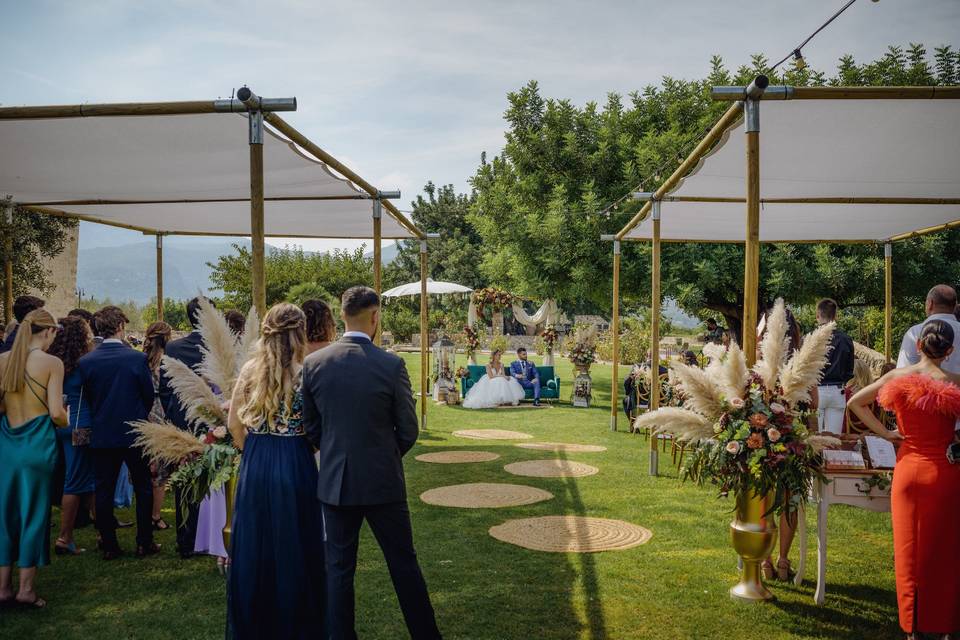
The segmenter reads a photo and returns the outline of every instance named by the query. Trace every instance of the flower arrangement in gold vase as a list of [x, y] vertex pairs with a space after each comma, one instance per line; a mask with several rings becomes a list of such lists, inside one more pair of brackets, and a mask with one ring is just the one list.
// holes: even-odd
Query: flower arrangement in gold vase
[[574, 327], [574, 331], [569, 343], [570, 344], [568, 356], [571, 363], [579, 370], [588, 371], [591, 364], [596, 361], [596, 352], [597, 330], [596, 326], [580, 324]]
[[674, 362], [672, 369], [683, 406], [660, 409], [636, 418], [635, 429], [652, 428], [654, 433], [667, 434], [692, 446], [691, 453], [681, 471], [682, 477], [701, 484], [715, 484], [721, 497], [733, 494], [738, 498], [738, 519], [744, 502], [751, 499], [762, 501], [764, 507], [756, 514], [768, 521], [773, 514], [793, 513], [800, 509], [816, 479], [822, 478], [820, 453], [824, 448], [840, 446], [840, 440], [808, 431], [805, 419], [812, 389], [818, 382], [827, 357], [834, 324], [823, 325], [807, 336], [799, 349], [789, 354], [788, 324], [783, 300], [778, 300], [769, 316], [760, 346], [760, 360], [748, 369], [745, 354], [733, 343], [725, 354], [716, 354], [706, 369]]

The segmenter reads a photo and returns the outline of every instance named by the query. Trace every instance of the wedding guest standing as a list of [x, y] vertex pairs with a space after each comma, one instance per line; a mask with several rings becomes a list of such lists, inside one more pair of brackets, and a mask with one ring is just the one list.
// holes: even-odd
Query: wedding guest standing
[[[897, 361], [897, 368], [903, 368], [920, 362], [921, 355], [917, 348], [917, 344], [923, 328], [927, 323], [933, 320], [939, 320], [947, 323], [953, 329], [955, 337], [953, 346], [955, 351], [960, 345], [960, 323], [954, 315], [954, 311], [957, 305], [957, 295], [955, 289], [949, 285], [942, 284], [932, 287], [926, 297], [925, 304], [926, 320], [911, 327], [904, 336]], [[950, 373], [960, 374], [960, 353], [953, 353], [944, 359], [940, 366]]]
[[[846, 408], [846, 397], [844, 389], [848, 381], [853, 377], [855, 356], [853, 341], [848, 335], [838, 328], [834, 328], [827, 357], [827, 363], [821, 372], [821, 378], [817, 389], [818, 403], [817, 413], [819, 431], [837, 434], [842, 433]], [[823, 299], [818, 302], [816, 310], [816, 318], [819, 325], [825, 325], [836, 320], [838, 305], [833, 299]]]
[[113, 500], [121, 464], [126, 464], [133, 483], [136, 504], [137, 540], [136, 556], [142, 557], [160, 552], [160, 545], [154, 543], [151, 522], [153, 494], [148, 460], [140, 449], [133, 446], [135, 437], [128, 423], [147, 418], [154, 401], [153, 383], [146, 355], [124, 344], [126, 317], [118, 308], [104, 308], [96, 320], [104, 336], [104, 341], [99, 347], [81, 358], [79, 362], [84, 394], [89, 401], [93, 428], [90, 445], [96, 479], [95, 498], [98, 528], [104, 560], [112, 560], [121, 554], [116, 534], [116, 523], [113, 513]]
[[13, 316], [17, 324], [12, 329], [8, 326], [6, 330], [3, 343], [0, 343], [0, 354], [8, 351], [12, 349], [17, 333], [17, 328], [29, 312], [38, 309], [43, 308], [45, 304], [44, 300], [33, 296], [25, 295], [17, 297], [13, 305]]
[[[18, 335], [9, 353], [0, 354], [0, 475], [0, 603], [7, 604], [13, 601], [38, 608], [44, 607], [46, 603], [36, 592], [35, 583], [37, 568], [49, 564], [50, 494], [56, 458], [56, 438], [53, 425], [66, 426], [69, 419], [62, 401], [63, 363], [57, 358], [45, 353], [55, 338], [58, 326], [53, 317], [42, 308], [24, 315], [18, 328]], [[14, 595], [12, 581], [12, 566], [15, 562], [19, 569], [19, 591]]]
[[306, 318], [307, 344], [307, 355], [331, 344], [336, 338], [336, 325], [331, 309], [326, 302], [316, 299], [308, 299], [301, 306]]
[[84, 551], [76, 546], [73, 535], [74, 527], [81, 507], [90, 512], [95, 488], [95, 478], [89, 447], [91, 430], [89, 398], [84, 398], [79, 363], [80, 358], [93, 349], [92, 334], [86, 321], [81, 317], [69, 316], [60, 320], [62, 329], [47, 352], [63, 361], [65, 375], [63, 389], [69, 412], [69, 428], [57, 430], [57, 435], [63, 449], [66, 469], [61, 504], [61, 515], [60, 532], [55, 544], [55, 552], [59, 555], [76, 555]]
[[[850, 406], [863, 423], [878, 436], [892, 440], [901, 440], [891, 491], [895, 565], [900, 626], [906, 634], [938, 634], [943, 637], [960, 632], [960, 468], [960, 456], [948, 454], [948, 448], [959, 440], [953, 428], [960, 413], [960, 377], [944, 370], [943, 363], [952, 354], [956, 335], [949, 322], [935, 318], [922, 327], [915, 347], [920, 356], [918, 363], [891, 372], [858, 393], [851, 399]], [[899, 430], [888, 431], [869, 408], [876, 398], [884, 408], [895, 411]]]
[[[172, 327], [165, 322], [159, 321], [151, 324], [146, 331], [144, 341], [143, 352], [146, 357], [153, 381], [153, 387], [156, 394], [149, 416], [150, 422], [161, 423], [166, 421], [162, 404], [158, 393], [159, 387], [161, 363], [166, 347], [172, 335]], [[154, 531], [166, 530], [170, 526], [162, 519], [162, 509], [165, 499], [165, 487], [166, 481], [169, 476], [169, 470], [166, 465], [151, 465], [153, 485], [152, 524]]]
[[224, 313], [224, 318], [231, 331], [238, 337], [242, 335], [244, 331], [246, 322], [246, 317], [239, 310], [231, 309]]
[[[193, 329], [186, 337], [169, 342], [166, 347], [166, 355], [182, 362], [194, 370], [202, 361], [201, 347], [204, 343], [199, 329], [200, 299], [195, 297], [187, 303], [187, 317]], [[199, 509], [199, 503], [190, 503], [184, 513], [181, 491], [177, 489], [175, 495], [177, 550], [182, 558], [188, 558], [194, 555]], [[159, 395], [167, 420], [182, 430], [191, 430], [186, 418], [185, 410], [170, 384], [169, 378], [165, 375], [161, 375], [159, 386]]]
[[360, 528], [366, 519], [383, 552], [410, 636], [416, 640], [441, 638], [414, 546], [401, 458], [417, 441], [419, 429], [411, 386], [404, 361], [372, 344], [380, 319], [380, 297], [371, 288], [353, 287], [343, 294], [341, 311], [347, 329], [341, 340], [309, 356], [303, 367], [303, 422], [308, 438], [320, 451], [318, 496], [322, 504], [327, 574], [327, 609], [329, 637], [336, 640], [356, 638], [354, 585]]
[[253, 357], [243, 368], [235, 386], [229, 413], [229, 430], [242, 453], [232, 527], [231, 569], [229, 578], [228, 619], [235, 639], [283, 638], [288, 639], [324, 638], [323, 594], [324, 582], [323, 545], [324, 536], [319, 503], [316, 497], [317, 469], [309, 441], [305, 438], [302, 418], [301, 369], [306, 347], [306, 319], [300, 308], [283, 302], [269, 309], [261, 325], [261, 337]]

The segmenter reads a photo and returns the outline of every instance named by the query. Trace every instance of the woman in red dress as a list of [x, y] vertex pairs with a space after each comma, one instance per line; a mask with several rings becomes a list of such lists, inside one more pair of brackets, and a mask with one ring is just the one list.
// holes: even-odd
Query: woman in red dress
[[[901, 442], [892, 487], [892, 507], [897, 593], [901, 628], [913, 639], [919, 634], [936, 634], [943, 637], [960, 632], [960, 463], [953, 465], [947, 457], [947, 449], [957, 440], [956, 423], [960, 413], [960, 377], [943, 371], [939, 365], [953, 351], [953, 329], [944, 321], [934, 320], [924, 326], [917, 346], [922, 358], [918, 364], [893, 371], [853, 396], [849, 406], [869, 429], [882, 437]], [[896, 411], [898, 431], [887, 431], [868, 407], [876, 398], [885, 409]]]

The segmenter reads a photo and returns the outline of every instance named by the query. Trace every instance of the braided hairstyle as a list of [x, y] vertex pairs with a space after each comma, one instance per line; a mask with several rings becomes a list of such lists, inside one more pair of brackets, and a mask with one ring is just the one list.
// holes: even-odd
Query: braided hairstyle
[[306, 350], [306, 316], [300, 308], [290, 303], [278, 303], [268, 311], [261, 324], [261, 334], [254, 355], [246, 366], [249, 370], [245, 376], [244, 387], [244, 401], [237, 411], [242, 424], [255, 427], [267, 423], [270, 428], [275, 427], [277, 415], [290, 412], [298, 372]]
[[955, 335], [953, 328], [946, 322], [942, 320], [931, 320], [924, 325], [919, 339], [919, 349], [924, 355], [933, 360], [941, 360], [948, 355], [953, 347]]
[[158, 321], [151, 324], [146, 330], [143, 351], [147, 357], [149, 366], [152, 371], [157, 371], [161, 363], [162, 358], [165, 352], [165, 348], [172, 335], [172, 327], [167, 323], [162, 321]]

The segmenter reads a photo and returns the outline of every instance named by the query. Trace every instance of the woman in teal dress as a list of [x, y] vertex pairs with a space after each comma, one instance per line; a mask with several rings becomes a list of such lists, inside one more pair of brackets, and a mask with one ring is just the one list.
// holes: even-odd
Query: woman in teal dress
[[[52, 479], [57, 457], [55, 425], [66, 426], [69, 419], [62, 400], [64, 368], [60, 359], [45, 353], [56, 337], [59, 327], [53, 317], [42, 308], [29, 313], [19, 326], [13, 348], [0, 356], [0, 476], [0, 604], [16, 603], [41, 609], [47, 603], [35, 592], [36, 569], [49, 563], [50, 500]], [[13, 592], [12, 567], [15, 562], [20, 570], [17, 595]]]
[[64, 381], [63, 388], [69, 415], [69, 428], [57, 430], [57, 436], [63, 449], [66, 466], [61, 504], [60, 533], [56, 540], [54, 549], [57, 555], [76, 555], [84, 551], [76, 546], [73, 534], [77, 516], [81, 509], [91, 510], [95, 485], [93, 466], [88, 444], [75, 434], [82, 434], [91, 427], [89, 398], [84, 397], [78, 361], [93, 348], [93, 335], [87, 323], [82, 317], [67, 317], [60, 320], [61, 330], [47, 352], [63, 361], [64, 368]]

